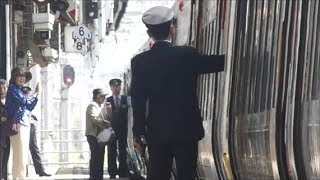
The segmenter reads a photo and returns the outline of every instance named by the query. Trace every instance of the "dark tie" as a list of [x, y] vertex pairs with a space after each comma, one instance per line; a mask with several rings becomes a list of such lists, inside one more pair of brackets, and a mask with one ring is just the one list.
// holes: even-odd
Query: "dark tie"
[[120, 108], [120, 100], [118, 96], [116, 96], [116, 112], [119, 112]]

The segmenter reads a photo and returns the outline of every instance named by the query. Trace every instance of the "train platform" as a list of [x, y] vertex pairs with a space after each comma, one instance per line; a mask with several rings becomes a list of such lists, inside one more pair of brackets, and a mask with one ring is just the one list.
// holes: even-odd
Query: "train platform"
[[[40, 177], [36, 175], [36, 176], [27, 177], [26, 180], [87, 180], [89, 179], [89, 175], [83, 175], [69, 174], [65, 174], [63, 175], [53, 175], [49, 177]], [[104, 180], [110, 180], [109, 175], [104, 175]], [[130, 180], [127, 178], [117, 178], [117, 180]]]
[[[52, 176], [48, 177], [39, 177], [35, 172], [31, 171], [26, 179], [27, 180], [88, 180], [89, 178], [89, 168], [75, 167], [71, 168], [69, 167], [67, 168], [60, 168], [55, 172], [57, 173], [52, 173]], [[104, 172], [104, 180], [109, 180], [110, 178], [106, 169]], [[127, 178], [115, 178], [118, 180], [130, 180]], [[12, 179], [12, 177], [13, 176], [9, 175], [9, 179]], [[50, 173], [53, 171], [47, 171]]]

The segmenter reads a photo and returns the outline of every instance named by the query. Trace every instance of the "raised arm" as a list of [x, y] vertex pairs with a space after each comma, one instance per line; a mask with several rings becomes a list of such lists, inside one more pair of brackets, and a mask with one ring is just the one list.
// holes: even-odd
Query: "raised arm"
[[212, 73], [224, 71], [225, 57], [225, 55], [202, 55], [196, 51], [195, 49], [193, 53], [195, 58], [194, 58], [193, 62], [196, 72], [196, 73], [203, 74], [208, 73]]
[[33, 95], [29, 97], [25, 100], [27, 101], [26, 105], [26, 109], [30, 111], [32, 111], [35, 107], [37, 105], [38, 99], [36, 95]]
[[141, 72], [141, 68], [143, 67], [139, 67], [139, 65], [137, 59], [133, 59], [131, 63], [132, 78], [131, 83], [131, 87], [130, 91], [132, 103], [133, 115], [133, 133], [134, 137], [138, 137], [142, 135], [146, 135], [146, 118], [145, 114], [146, 108], [146, 97], [142, 73]]
[[27, 98], [22, 92], [22, 91], [17, 88], [12, 88], [9, 92], [8, 90], [10, 96], [13, 97], [14, 101], [18, 103], [19, 106], [26, 106], [26, 108], [30, 111], [32, 111], [36, 105], [38, 100], [38, 98], [34, 95], [31, 96]]

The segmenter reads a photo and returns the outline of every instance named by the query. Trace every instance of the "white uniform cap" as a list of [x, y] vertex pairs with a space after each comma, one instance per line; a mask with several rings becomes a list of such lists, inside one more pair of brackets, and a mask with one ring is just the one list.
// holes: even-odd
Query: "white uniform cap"
[[144, 13], [142, 17], [142, 21], [147, 25], [156, 25], [164, 23], [169, 21], [173, 19], [174, 15], [173, 11], [169, 8], [162, 6], [157, 6], [148, 10]]

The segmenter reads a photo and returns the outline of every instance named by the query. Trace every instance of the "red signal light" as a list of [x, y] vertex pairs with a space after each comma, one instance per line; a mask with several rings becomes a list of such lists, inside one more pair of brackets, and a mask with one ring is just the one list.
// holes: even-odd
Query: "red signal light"
[[70, 83], [72, 82], [72, 79], [68, 77], [66, 80], [69, 84]]
[[73, 67], [69, 65], [65, 65], [63, 68], [63, 80], [64, 84], [68, 86], [69, 88], [72, 84], [73, 85], [75, 78], [75, 73]]

